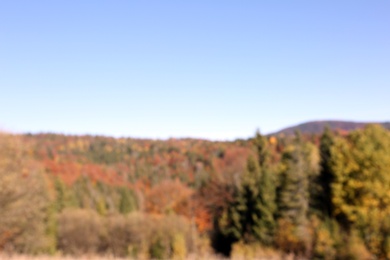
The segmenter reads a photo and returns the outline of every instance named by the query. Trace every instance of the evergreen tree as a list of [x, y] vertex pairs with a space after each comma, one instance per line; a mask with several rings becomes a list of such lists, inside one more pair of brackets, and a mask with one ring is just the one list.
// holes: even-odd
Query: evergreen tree
[[307, 217], [309, 206], [309, 180], [318, 173], [318, 164], [319, 158], [318, 151], [314, 145], [304, 142], [299, 134], [297, 134], [293, 144], [287, 147], [282, 156], [282, 167], [280, 185], [277, 191], [278, 215], [281, 218], [289, 220], [297, 226], [304, 225], [307, 221]]
[[268, 144], [267, 139], [263, 136], [261, 134], [258, 129], [258, 131], [256, 133], [254, 140], [255, 149], [256, 149], [258, 163], [260, 168], [262, 169], [268, 167], [269, 163], [270, 153]]
[[233, 241], [243, 240], [246, 242], [253, 242], [257, 230], [255, 226], [259, 218], [259, 202], [257, 198], [259, 193], [258, 183], [260, 172], [257, 161], [253, 157], [249, 157], [248, 159], [246, 171], [242, 177], [240, 182], [237, 186], [234, 197], [234, 200], [228, 209], [225, 218], [225, 229], [221, 231]]
[[120, 196], [119, 209], [119, 211], [120, 213], [125, 214], [129, 213], [137, 209], [137, 205], [136, 200], [132, 191], [127, 188], [123, 187], [119, 189]]
[[257, 232], [259, 241], [266, 245], [271, 244], [274, 233], [276, 223], [275, 222], [274, 216], [276, 209], [276, 193], [275, 176], [272, 171], [270, 167], [270, 148], [267, 139], [263, 136], [257, 131], [255, 139], [255, 145], [257, 152], [258, 163], [260, 168], [261, 173], [259, 177], [259, 193], [258, 197], [260, 205], [261, 212], [259, 222], [257, 228], [258, 232]]
[[229, 237], [231, 241], [237, 241], [241, 240], [246, 243], [259, 242], [265, 245], [270, 245], [272, 241], [275, 224], [274, 218], [275, 204], [275, 189], [274, 180], [269, 167], [269, 154], [267, 144], [267, 140], [257, 132], [254, 142], [257, 154], [257, 158], [249, 157], [247, 161], [247, 168], [236, 188], [234, 199], [227, 211], [222, 220], [224, 228], [223, 231], [225, 235]]
[[58, 177], [56, 177], [54, 181], [55, 190], [56, 190], [55, 209], [58, 212], [60, 212], [66, 208], [71, 207], [78, 207], [77, 200], [71, 188], [66, 186], [62, 180]]
[[334, 174], [332, 170], [330, 162], [331, 158], [331, 148], [334, 144], [334, 138], [332, 133], [330, 129], [326, 127], [321, 137], [320, 142], [320, 172], [318, 176], [315, 176], [310, 188], [311, 206], [319, 215], [326, 218], [331, 217], [333, 211], [332, 206], [332, 194], [331, 185], [334, 180]]

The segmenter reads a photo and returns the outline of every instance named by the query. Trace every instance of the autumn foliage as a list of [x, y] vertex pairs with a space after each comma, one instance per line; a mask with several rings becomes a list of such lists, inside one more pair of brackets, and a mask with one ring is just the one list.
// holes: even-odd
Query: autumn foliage
[[292, 256], [302, 259], [388, 259], [390, 255], [390, 199], [388, 189], [390, 185], [390, 135], [388, 130], [376, 125], [369, 125], [362, 129], [343, 134], [326, 130], [322, 135], [300, 134], [265, 137], [258, 133], [251, 139], [228, 142], [216, 142], [192, 139], [146, 140], [92, 136], [70, 136], [49, 134], [27, 135], [0, 134], [0, 251], [36, 254], [60, 252], [67, 255], [96, 254], [141, 258], [168, 258], [183, 259], [192, 254], [203, 256], [213, 248], [214, 252], [239, 258], [266, 258]]

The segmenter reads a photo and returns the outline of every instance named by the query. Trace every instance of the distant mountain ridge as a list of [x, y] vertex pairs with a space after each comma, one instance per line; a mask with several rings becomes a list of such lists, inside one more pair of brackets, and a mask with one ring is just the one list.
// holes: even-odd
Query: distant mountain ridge
[[317, 134], [322, 133], [325, 127], [328, 126], [332, 130], [338, 130], [347, 132], [362, 128], [368, 124], [379, 124], [388, 129], [390, 129], [390, 122], [359, 122], [347, 121], [327, 120], [322, 121], [311, 121], [293, 126], [286, 128], [274, 133], [274, 135], [284, 134], [285, 135], [293, 135], [298, 129], [301, 133], [308, 134]]

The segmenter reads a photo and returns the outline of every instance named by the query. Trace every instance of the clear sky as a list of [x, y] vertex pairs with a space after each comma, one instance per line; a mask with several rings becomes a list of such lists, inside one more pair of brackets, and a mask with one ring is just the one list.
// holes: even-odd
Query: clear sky
[[252, 136], [258, 127], [264, 134], [290, 125], [312, 120], [335, 119], [362, 121], [390, 121], [390, 1], [345, 0], [341, 1], [258, 1], [200, 0], [166, 1], [36, 0], [0, 1], [0, 129], [17, 132], [55, 132], [71, 134], [99, 134], [117, 136], [157, 138], [180, 137], [197, 137], [215, 139], [231, 139]]

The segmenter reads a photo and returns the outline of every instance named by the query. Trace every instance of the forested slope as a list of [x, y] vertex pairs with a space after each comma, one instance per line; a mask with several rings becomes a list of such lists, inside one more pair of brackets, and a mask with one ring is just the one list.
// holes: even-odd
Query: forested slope
[[390, 132], [379, 125], [369, 125], [349, 133], [334, 132], [328, 129], [319, 134], [297, 134], [290, 136], [262, 136], [259, 132], [251, 139], [231, 142], [216, 142], [192, 139], [147, 140], [93, 136], [71, 136], [50, 134], [24, 135], [0, 134], [0, 251], [32, 254], [61, 252], [65, 254], [76, 255], [89, 253], [142, 258], [184, 258], [190, 254], [204, 255], [212, 252], [247, 258], [260, 258], [272, 255], [292, 254], [306, 259], [367, 259], [374, 256], [382, 260], [390, 257], [390, 140]]

